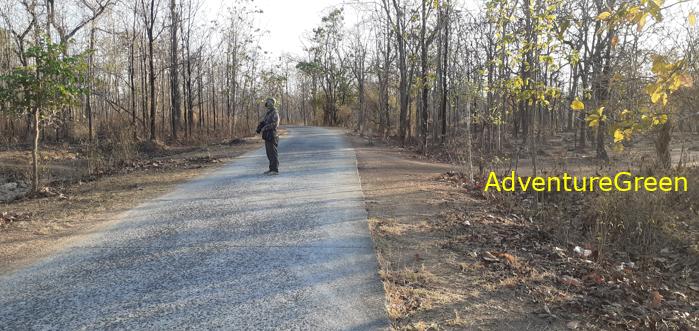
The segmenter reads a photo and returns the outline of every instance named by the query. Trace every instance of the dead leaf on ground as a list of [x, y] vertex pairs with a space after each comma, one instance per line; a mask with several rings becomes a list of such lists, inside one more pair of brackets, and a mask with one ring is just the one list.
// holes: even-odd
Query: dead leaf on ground
[[597, 273], [595, 272], [591, 272], [583, 278], [584, 281], [596, 284], [597, 285], [599, 285], [604, 284], [605, 280], [605, 278]]
[[573, 277], [569, 276], [564, 276], [559, 279], [560, 283], [567, 286], [572, 286], [577, 287], [582, 286], [582, 282], [579, 280]]
[[650, 301], [651, 307], [659, 307], [663, 300], [663, 296], [657, 291], [652, 291], [650, 297]]
[[579, 328], [580, 324], [580, 322], [578, 321], [573, 320], [573, 321], [568, 322], [566, 325], [567, 328], [571, 330], [575, 330]]
[[497, 257], [504, 259], [511, 265], [517, 265], [518, 261], [516, 257], [508, 253], [500, 253], [496, 255], [498, 256]]
[[498, 262], [500, 261], [496, 256], [491, 253], [487, 251], [486, 251], [482, 254], [481, 258], [487, 262]]

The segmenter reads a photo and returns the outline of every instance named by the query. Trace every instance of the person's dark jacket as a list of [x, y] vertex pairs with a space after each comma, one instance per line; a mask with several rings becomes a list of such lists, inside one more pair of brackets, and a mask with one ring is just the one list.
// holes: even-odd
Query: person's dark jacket
[[279, 124], [280, 118], [277, 110], [273, 108], [268, 110], [263, 119], [259, 124], [256, 131], [258, 133], [262, 133], [262, 138], [266, 141], [270, 141], [277, 137], [277, 129]]

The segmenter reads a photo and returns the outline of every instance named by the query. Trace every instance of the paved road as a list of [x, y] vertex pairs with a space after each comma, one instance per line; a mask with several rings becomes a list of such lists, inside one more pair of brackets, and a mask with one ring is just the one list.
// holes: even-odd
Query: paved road
[[319, 128], [292, 127], [281, 143], [281, 176], [262, 176], [267, 164], [263, 149], [248, 154], [203, 178], [179, 186], [174, 192], [145, 203], [125, 214], [120, 222], [80, 243], [28, 268], [0, 277], [0, 330], [162, 329], [301, 330], [370, 330], [387, 328], [383, 289], [377, 274], [376, 261], [368, 231], [354, 152], [339, 131]]

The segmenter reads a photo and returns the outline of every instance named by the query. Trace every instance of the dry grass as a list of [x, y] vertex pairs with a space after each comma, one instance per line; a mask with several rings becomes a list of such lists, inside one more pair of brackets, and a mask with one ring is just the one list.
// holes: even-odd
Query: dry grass
[[[510, 288], [517, 282], [509, 279], [511, 272], [517, 272], [521, 257], [512, 255], [512, 267], [506, 258], [496, 266], [485, 264], [480, 258], [480, 241], [470, 237], [476, 230], [466, 225], [468, 221], [475, 225], [490, 214], [482, 203], [463, 195], [459, 189], [435, 180], [440, 174], [450, 170], [449, 166], [422, 161], [411, 153], [393, 149], [380, 143], [367, 144], [365, 140], [353, 139], [358, 153], [359, 168], [369, 213], [369, 222], [375, 244], [387, 298], [387, 310], [395, 330], [501, 329], [518, 330], [541, 326], [545, 329], [547, 322], [526, 314], [539, 308], [528, 301], [521, 302], [523, 295]], [[464, 206], [469, 206], [469, 212], [461, 211]]]
[[[523, 194], [486, 194], [465, 184], [463, 177], [442, 175], [449, 169], [404, 150], [393, 148], [378, 142], [367, 144], [365, 140], [355, 139], [362, 181], [388, 302], [387, 309], [396, 330], [438, 329], [443, 330], [562, 330], [571, 325], [585, 330], [666, 329], [693, 330], [699, 322], [695, 307], [699, 294], [696, 273], [699, 268], [692, 260], [697, 256], [697, 196], [692, 192], [676, 194], [628, 194], [624, 196], [581, 194], [550, 194], [535, 196]], [[595, 248], [598, 242], [597, 222], [612, 222], [618, 226], [606, 231], [605, 253]], [[589, 261], [573, 252], [575, 245], [594, 250], [596, 255]], [[635, 267], [617, 270], [621, 262], [636, 262]], [[692, 173], [690, 186], [696, 187], [697, 173]], [[493, 258], [483, 259], [487, 251]]]
[[673, 176], [685, 176], [688, 180], [688, 192], [640, 192], [626, 193], [618, 192], [591, 197], [588, 205], [595, 207], [589, 210], [585, 223], [591, 225], [591, 237], [596, 239], [597, 249], [601, 251], [622, 251], [630, 253], [634, 258], [646, 260], [655, 256], [664, 249], [685, 249], [686, 257], [699, 268], [699, 218], [696, 214], [699, 210], [699, 168], [670, 173]]
[[[540, 269], [573, 277], [565, 279], [558, 275], [559, 286], [543, 286], [535, 290], [535, 294], [550, 304], [554, 312], [575, 312], [578, 320], [596, 319], [599, 327], [628, 328], [691, 329], [699, 326], [699, 315], [692, 312], [699, 299], [699, 280], [695, 277], [699, 266], [699, 231], [698, 202], [699, 168], [663, 173], [672, 176], [685, 176], [689, 182], [689, 192], [668, 192], [557, 193], [538, 196], [521, 193], [491, 195], [489, 200], [508, 214], [520, 214], [534, 222], [552, 237], [545, 241], [564, 249], [562, 254], [570, 254], [570, 248], [577, 245], [591, 250], [590, 262], [585, 265], [552, 264]], [[657, 296], [674, 299], [652, 304]], [[563, 266], [569, 269], [568, 273], [559, 271]]]

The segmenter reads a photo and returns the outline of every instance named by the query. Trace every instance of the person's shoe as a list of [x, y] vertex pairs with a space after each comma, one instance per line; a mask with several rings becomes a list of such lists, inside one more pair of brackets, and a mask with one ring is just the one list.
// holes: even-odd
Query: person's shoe
[[267, 171], [262, 174], [267, 175], [269, 175], [273, 172], [270, 170]]
[[274, 176], [279, 175], [279, 172], [277, 171], [270, 171], [269, 174], [270, 175]]

